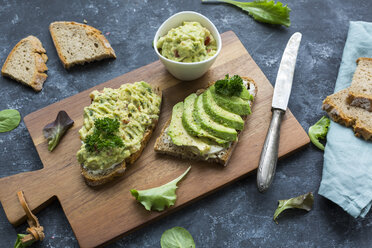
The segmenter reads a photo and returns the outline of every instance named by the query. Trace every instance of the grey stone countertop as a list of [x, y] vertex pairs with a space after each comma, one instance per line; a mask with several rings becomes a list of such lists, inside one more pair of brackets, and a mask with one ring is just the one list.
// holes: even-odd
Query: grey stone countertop
[[[289, 28], [267, 25], [255, 21], [240, 9], [226, 4], [202, 4], [200, 0], [151, 0], [134, 1], [122, 0], [98, 1], [86, 0], [43, 1], [39, 0], [27, 1], [0, 0], [0, 64], [2, 65], [14, 45], [21, 39], [31, 34], [37, 36], [42, 42], [48, 54], [48, 78], [41, 93], [36, 93], [27, 87], [6, 78], [0, 77], [0, 110], [11, 108], [18, 109], [23, 117], [32, 112], [132, 70], [155, 61], [157, 57], [151, 46], [152, 39], [159, 25], [172, 14], [185, 10], [197, 11], [211, 19], [221, 33], [229, 30], [233, 30], [270, 81], [274, 83], [284, 47], [291, 34], [297, 31], [302, 32], [303, 38], [299, 53], [289, 107], [302, 126], [306, 130], [325, 114], [321, 109], [322, 100], [333, 92], [350, 20], [372, 21], [372, 1], [366, 0], [353, 1], [331, 0], [298, 0], [282, 1], [290, 6], [292, 24]], [[368, 214], [365, 219], [354, 219], [335, 204], [317, 194], [322, 174], [323, 152], [310, 145], [279, 162], [275, 179], [270, 189], [264, 195], [257, 192], [255, 175], [249, 176], [189, 206], [112, 243], [107, 247], [160, 247], [160, 238], [164, 231], [175, 226], [185, 227], [193, 236], [197, 247], [372, 247], [372, 214]], [[117, 59], [91, 63], [66, 72], [58, 58], [47, 27], [51, 22], [64, 20], [82, 22], [84, 19], [104, 33], [116, 51]], [[41, 169], [42, 165], [23, 120], [19, 127], [10, 132], [0, 134], [0, 177]], [[46, 239], [31, 247], [79, 247], [75, 237], [59, 203], [55, 201], [37, 215], [45, 229]], [[313, 211], [307, 212], [299, 210], [288, 211], [281, 216], [277, 225], [272, 219], [278, 200], [293, 197], [310, 191], [314, 192], [315, 199]], [[8, 222], [2, 207], [0, 207], [0, 247], [12, 247], [17, 233], [25, 232], [26, 224], [15, 228]]]

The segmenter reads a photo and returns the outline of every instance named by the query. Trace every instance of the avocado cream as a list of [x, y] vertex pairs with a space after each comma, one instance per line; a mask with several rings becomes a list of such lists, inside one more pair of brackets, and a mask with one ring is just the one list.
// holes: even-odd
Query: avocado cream
[[[158, 119], [160, 110], [161, 97], [156, 94], [152, 89], [150, 85], [143, 81], [132, 84], [124, 84], [118, 89], [105, 88], [100, 92], [96, 90], [90, 94], [92, 101], [91, 105], [84, 108], [84, 121], [83, 126], [79, 131], [80, 136], [83, 143], [80, 149], [77, 153], [77, 160], [87, 169], [98, 173], [104, 170], [109, 169], [123, 161], [131, 155], [139, 150], [141, 146], [141, 142], [148, 127], [153, 124], [153, 121]], [[96, 119], [109, 118], [118, 120], [121, 123], [116, 135], [122, 139], [124, 146], [120, 147], [111, 147], [96, 151], [88, 151], [84, 142], [87, 136], [92, 135], [94, 131], [94, 124]]]
[[175, 61], [189, 63], [193, 62], [197, 62], [205, 60], [215, 55], [217, 51], [217, 47], [215, 39], [207, 28], [203, 27], [199, 22], [184, 22], [183, 25], [176, 28], [172, 28], [167, 34], [159, 39], [157, 43], [157, 48], [160, 54], [169, 59]]

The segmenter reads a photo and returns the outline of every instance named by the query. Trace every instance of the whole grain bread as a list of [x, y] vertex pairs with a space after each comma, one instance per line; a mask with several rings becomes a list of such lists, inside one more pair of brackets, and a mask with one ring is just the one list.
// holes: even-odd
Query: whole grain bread
[[357, 60], [357, 67], [354, 73], [351, 85], [348, 92], [347, 101], [350, 105], [360, 107], [372, 112], [372, 58], [364, 58], [362, 57]]
[[27, 85], [31, 87], [36, 91], [41, 91], [43, 86], [44, 81], [47, 79], [47, 74], [45, 73], [48, 69], [45, 63], [48, 59], [46, 52], [38, 38], [34, 36], [28, 36], [17, 43], [8, 56], [1, 70], [2, 75], [9, 77], [23, 84]]
[[[229, 147], [222, 150], [213, 156], [203, 155], [198, 155], [190, 151], [189, 147], [174, 145], [167, 133], [167, 130], [171, 121], [171, 117], [166, 123], [163, 128], [160, 135], [157, 139], [154, 148], [155, 152], [169, 155], [185, 159], [204, 161], [221, 164], [225, 166], [227, 165], [242, 133], [242, 131], [238, 132], [238, 140], [231, 143]], [[247, 89], [251, 90], [252, 94], [255, 98], [258, 90], [257, 85], [254, 80], [248, 77], [242, 77], [243, 80], [247, 82]], [[197, 90], [197, 94], [201, 94], [205, 89]], [[248, 116], [242, 116], [243, 120], [246, 122]], [[254, 101], [250, 101], [250, 106], [252, 107]], [[211, 82], [209, 86], [213, 85], [216, 82]]]
[[[158, 119], [153, 119], [151, 125], [147, 129], [144, 134], [143, 138], [141, 141], [141, 146], [139, 150], [129, 156], [126, 160], [121, 163], [116, 165], [114, 168], [107, 170], [100, 174], [94, 174], [87, 170], [81, 164], [81, 172], [86, 182], [90, 186], [99, 186], [107, 183], [123, 175], [126, 169], [126, 164], [133, 164], [140, 156], [143, 150], [146, 146], [151, 137], [153, 131], [157, 125]], [[158, 88], [153, 88], [154, 92], [162, 98], [162, 91]]]
[[327, 97], [323, 102], [322, 108], [326, 111], [329, 116], [332, 120], [348, 127], [352, 127], [356, 137], [362, 137], [366, 140], [372, 140], [372, 113], [365, 109], [349, 105], [346, 100], [348, 96], [349, 89], [344, 89]]
[[88, 25], [72, 22], [60, 21], [62, 22], [54, 22], [50, 24], [49, 29], [55, 46], [59, 57], [65, 68], [70, 68], [77, 64], [83, 64], [87, 62], [90, 62], [107, 58], [116, 58], [115, 52], [108, 41], [100, 31]]

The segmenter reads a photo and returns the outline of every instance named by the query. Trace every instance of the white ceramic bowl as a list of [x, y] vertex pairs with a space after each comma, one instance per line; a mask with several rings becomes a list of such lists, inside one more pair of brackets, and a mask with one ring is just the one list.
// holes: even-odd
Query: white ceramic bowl
[[[190, 11], [184, 11], [175, 14], [167, 19], [159, 28], [156, 33], [154, 39], [154, 49], [159, 58], [169, 72], [175, 77], [181, 80], [187, 81], [196, 79], [200, 77], [207, 72], [216, 59], [221, 50], [222, 44], [221, 38], [219, 33], [217, 29], [213, 23], [206, 17], [196, 12]], [[200, 23], [201, 25], [209, 30], [215, 39], [217, 44], [217, 50], [216, 54], [212, 57], [206, 60], [198, 62], [186, 63], [174, 61], [166, 58], [162, 56], [159, 52], [157, 48], [157, 42], [159, 38], [167, 34], [169, 30], [176, 27], [181, 26], [184, 21], [195, 21]]]

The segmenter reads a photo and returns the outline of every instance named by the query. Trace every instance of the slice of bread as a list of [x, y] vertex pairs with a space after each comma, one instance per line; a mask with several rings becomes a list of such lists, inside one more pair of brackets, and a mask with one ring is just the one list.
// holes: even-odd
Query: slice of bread
[[41, 91], [43, 86], [44, 81], [48, 78], [46, 73], [43, 73], [48, 70], [48, 69], [45, 63], [48, 59], [46, 52], [41, 43], [39, 39], [34, 36], [28, 36], [17, 43], [8, 56], [2, 68], [1, 72], [3, 76], [9, 77], [23, 84], [27, 85], [31, 87], [36, 91]]
[[344, 89], [327, 97], [323, 102], [322, 109], [326, 111], [332, 120], [348, 127], [353, 127], [354, 132], [356, 137], [362, 137], [366, 140], [372, 140], [372, 113], [362, 108], [351, 106], [348, 104], [346, 99], [348, 96], [349, 89]]
[[357, 61], [357, 67], [354, 73], [352, 81], [348, 94], [347, 101], [350, 105], [360, 107], [372, 112], [372, 58], [359, 58]]
[[108, 41], [100, 31], [90, 26], [74, 22], [54, 22], [50, 24], [49, 29], [55, 46], [59, 57], [65, 68], [70, 68], [77, 64], [83, 64], [87, 62], [90, 62], [107, 58], [116, 58], [115, 52]]
[[[140, 156], [148, 141], [150, 140], [152, 133], [156, 126], [158, 119], [153, 119], [151, 125], [147, 129], [144, 134], [143, 138], [141, 141], [141, 146], [139, 150], [129, 156], [126, 160], [121, 163], [116, 165], [112, 168], [107, 170], [102, 173], [98, 174], [94, 174], [87, 170], [81, 164], [81, 172], [86, 182], [90, 186], [97, 186], [105, 184], [124, 174], [126, 168], [126, 164], [133, 164]], [[153, 88], [154, 92], [162, 98], [162, 91], [158, 88]]]
[[[238, 140], [231, 143], [229, 147], [224, 149], [217, 153], [213, 156], [207, 155], [198, 155], [190, 151], [190, 148], [183, 146], [178, 146], [174, 144], [171, 140], [170, 136], [166, 133], [171, 121], [171, 117], [166, 123], [163, 128], [160, 135], [157, 139], [154, 148], [155, 152], [171, 155], [177, 157], [184, 159], [189, 159], [193, 160], [206, 161], [212, 163], [217, 163], [226, 166], [237, 144], [242, 132], [238, 132]], [[257, 94], [257, 85], [254, 80], [248, 77], [242, 77], [243, 80], [247, 82], [247, 88], [255, 98]], [[197, 90], [197, 94], [201, 94], [205, 89]], [[248, 116], [244, 116], [243, 119], [246, 122]], [[213, 85], [216, 82], [211, 82], [209, 86]], [[250, 101], [250, 105], [252, 108], [253, 101]]]

